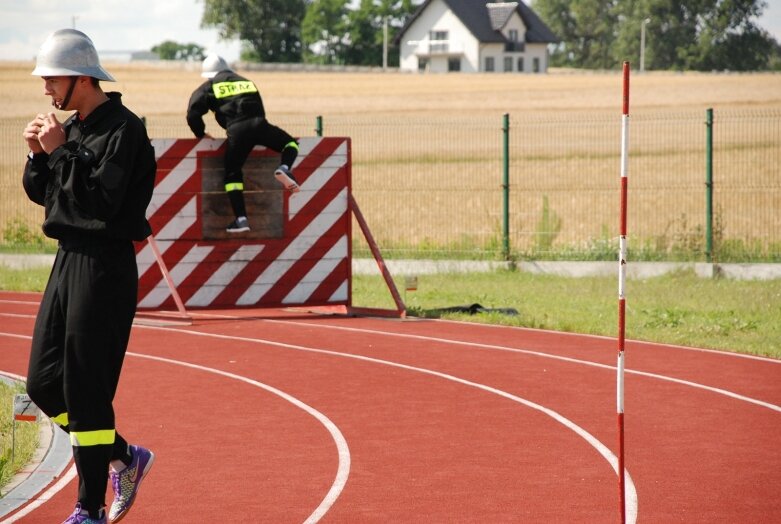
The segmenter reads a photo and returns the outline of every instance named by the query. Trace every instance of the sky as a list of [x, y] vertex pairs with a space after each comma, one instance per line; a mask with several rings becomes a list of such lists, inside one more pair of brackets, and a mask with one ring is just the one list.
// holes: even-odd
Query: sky
[[[194, 43], [204, 47], [207, 53], [218, 53], [230, 62], [239, 59], [240, 45], [238, 41], [221, 41], [215, 29], [206, 30], [199, 28], [205, 0], [0, 0], [0, 60], [31, 60], [35, 55], [39, 47], [50, 33], [58, 29], [75, 27], [90, 36], [103, 59], [118, 51], [147, 51], [163, 41], [170, 40], [183, 44]], [[781, 0], [766, 0], [767, 6], [757, 24], [781, 42]]]

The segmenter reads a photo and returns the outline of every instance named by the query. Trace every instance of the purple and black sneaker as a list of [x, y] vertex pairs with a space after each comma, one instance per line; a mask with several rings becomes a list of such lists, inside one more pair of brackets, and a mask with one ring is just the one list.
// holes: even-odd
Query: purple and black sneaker
[[109, 520], [113, 523], [119, 522], [127, 513], [131, 507], [136, 497], [140, 484], [148, 473], [154, 461], [154, 454], [149, 450], [139, 446], [131, 445], [132, 462], [127, 468], [119, 472], [109, 471], [114, 493], [114, 500], [109, 511]]
[[77, 503], [73, 512], [62, 524], [107, 524], [105, 510], [101, 510], [101, 517], [97, 519], [90, 517], [87, 511], [82, 509], [80, 503]]

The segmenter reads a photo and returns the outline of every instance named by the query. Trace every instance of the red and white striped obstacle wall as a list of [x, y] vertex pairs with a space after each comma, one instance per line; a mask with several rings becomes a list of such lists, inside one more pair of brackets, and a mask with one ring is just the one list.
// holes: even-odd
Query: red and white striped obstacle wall
[[294, 194], [284, 191], [272, 175], [280, 154], [261, 147], [256, 147], [245, 165], [245, 197], [252, 230], [248, 233], [230, 235], [224, 230], [233, 218], [223, 186], [224, 139], [153, 139], [158, 165], [156, 184], [147, 215], [153, 230], [153, 241], [137, 242], [136, 250], [139, 273], [139, 310], [174, 310], [177, 301], [155, 257], [154, 249], [156, 245], [178, 296], [187, 309], [211, 308], [350, 305], [351, 293], [350, 138], [315, 137], [300, 139], [300, 151], [293, 170], [302, 190]]

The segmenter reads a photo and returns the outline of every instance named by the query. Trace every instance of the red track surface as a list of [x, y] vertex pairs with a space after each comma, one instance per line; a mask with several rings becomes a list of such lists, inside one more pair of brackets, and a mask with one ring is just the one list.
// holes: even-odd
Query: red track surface
[[[618, 522], [617, 473], [598, 449], [600, 441], [607, 455], [616, 451], [614, 339], [451, 322], [334, 317], [287, 311], [240, 311], [197, 316], [192, 327], [135, 327], [115, 404], [119, 430], [129, 441], [152, 448], [158, 458], [126, 522], [252, 522], [301, 523], [312, 517], [328, 522]], [[629, 341], [626, 350], [626, 466], [637, 493], [636, 508], [638, 522], [781, 522], [781, 445], [781, 362]], [[0, 293], [0, 370], [24, 376], [38, 295]], [[75, 503], [75, 480], [19, 521], [23, 523], [62, 522]]]

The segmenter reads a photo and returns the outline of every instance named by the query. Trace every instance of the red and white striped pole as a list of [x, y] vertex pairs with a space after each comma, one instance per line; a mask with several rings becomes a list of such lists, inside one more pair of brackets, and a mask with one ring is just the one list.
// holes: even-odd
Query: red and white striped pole
[[626, 60], [623, 64], [623, 102], [621, 148], [621, 174], [620, 227], [619, 247], [618, 332], [617, 383], [618, 448], [618, 471], [620, 511], [620, 519], [622, 524], [626, 522], [625, 471], [624, 460], [624, 363], [625, 341], [625, 291], [627, 256], [627, 212], [629, 113], [629, 87], [630, 65]]

